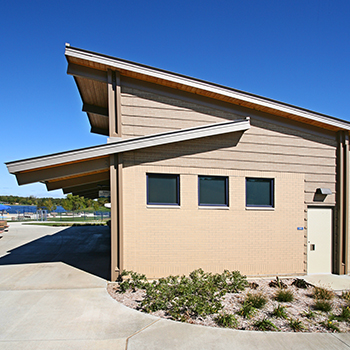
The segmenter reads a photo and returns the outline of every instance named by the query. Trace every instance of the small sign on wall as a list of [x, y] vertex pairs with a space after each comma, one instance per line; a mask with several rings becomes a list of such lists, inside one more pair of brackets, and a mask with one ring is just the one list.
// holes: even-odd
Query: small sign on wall
[[99, 197], [102, 198], [109, 198], [110, 196], [110, 191], [103, 190], [99, 190]]
[[297, 227], [297, 230], [304, 230], [304, 228], [302, 227]]

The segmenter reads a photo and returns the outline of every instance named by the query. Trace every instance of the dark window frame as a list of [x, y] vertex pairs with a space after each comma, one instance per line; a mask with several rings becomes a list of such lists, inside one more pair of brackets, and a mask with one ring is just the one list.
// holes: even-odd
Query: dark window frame
[[[180, 176], [179, 174], [159, 173], [146, 173], [146, 201], [147, 205], [155, 205], [174, 206], [180, 206]], [[160, 202], [150, 202], [149, 199], [149, 177], [153, 177], [151, 176], [159, 176], [163, 177], [176, 178], [176, 202], [174, 203]]]
[[[246, 200], [246, 207], [266, 208], [275, 208], [275, 179], [273, 178], [250, 177], [249, 177], [246, 177], [245, 182], [246, 186], [245, 190]], [[254, 204], [248, 204], [247, 201], [248, 197], [247, 184], [249, 179], [265, 180], [270, 182], [270, 203], [272, 203], [268, 205]]]
[[[203, 207], [229, 207], [229, 180], [228, 176], [205, 175], [204, 175], [198, 175], [198, 206]], [[203, 177], [210, 177], [214, 178], [223, 179], [225, 180], [225, 204], [215, 204], [205, 203], [201, 203], [200, 192], [200, 178], [202, 178]]]

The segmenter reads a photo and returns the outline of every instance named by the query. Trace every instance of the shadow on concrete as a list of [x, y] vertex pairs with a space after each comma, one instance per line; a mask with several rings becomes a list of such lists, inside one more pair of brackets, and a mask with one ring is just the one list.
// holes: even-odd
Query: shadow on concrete
[[0, 265], [9, 265], [39, 263], [52, 262], [62, 262], [69, 265], [109, 281], [110, 277], [110, 229], [105, 226], [78, 226], [76, 227], [70, 227], [52, 235], [47, 235], [18, 247], [9, 251], [7, 255], [0, 258]]

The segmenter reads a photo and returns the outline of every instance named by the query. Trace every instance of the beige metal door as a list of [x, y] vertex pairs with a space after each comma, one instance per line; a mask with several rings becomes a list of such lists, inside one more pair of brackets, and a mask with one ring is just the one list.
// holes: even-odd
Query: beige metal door
[[307, 258], [308, 266], [307, 270], [309, 274], [316, 274], [331, 273], [332, 230], [332, 209], [328, 208], [308, 208], [308, 256]]

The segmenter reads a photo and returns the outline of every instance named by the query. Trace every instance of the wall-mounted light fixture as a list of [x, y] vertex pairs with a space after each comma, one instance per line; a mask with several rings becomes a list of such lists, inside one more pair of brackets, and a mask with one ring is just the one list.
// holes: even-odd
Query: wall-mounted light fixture
[[328, 188], [317, 188], [317, 189], [316, 193], [318, 194], [327, 195], [331, 195], [332, 193], [332, 191]]
[[313, 201], [316, 202], [324, 202], [326, 199], [328, 195], [332, 195], [332, 193], [331, 189], [327, 188], [317, 188], [315, 193], [314, 196]]

